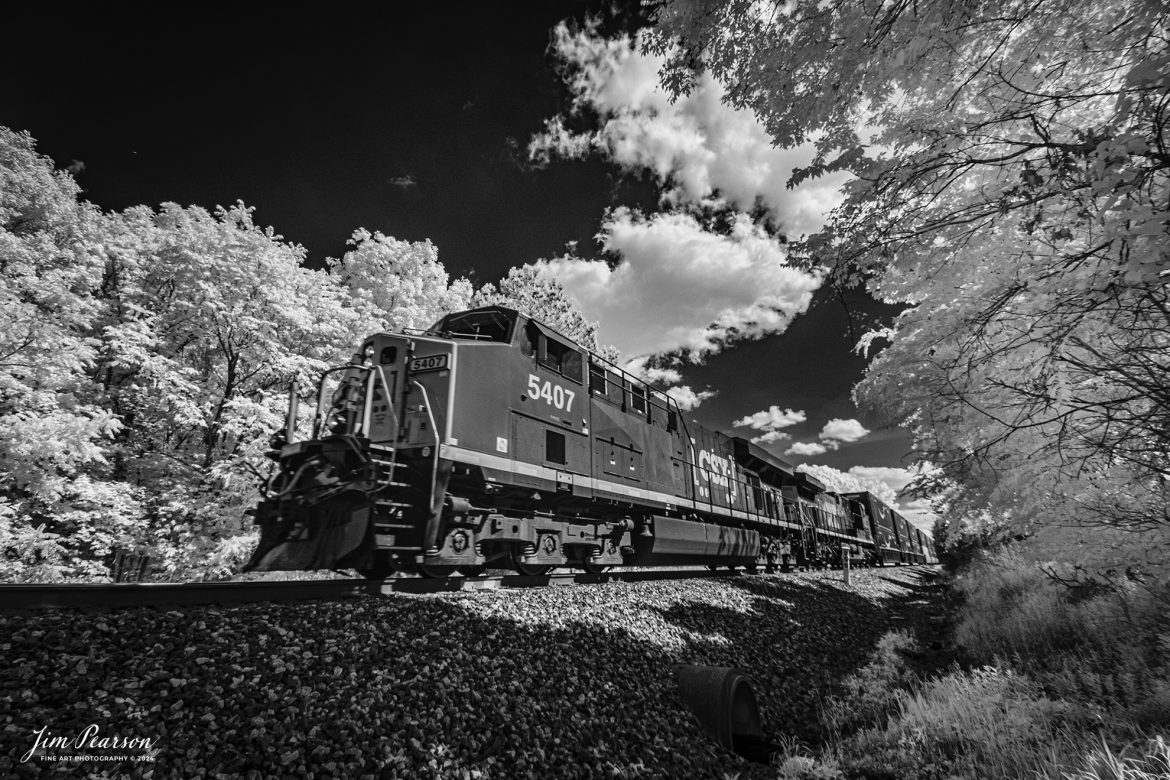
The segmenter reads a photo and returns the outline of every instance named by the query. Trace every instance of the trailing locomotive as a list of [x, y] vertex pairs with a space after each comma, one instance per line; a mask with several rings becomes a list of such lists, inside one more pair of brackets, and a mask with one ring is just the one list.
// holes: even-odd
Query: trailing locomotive
[[329, 370], [320, 380], [310, 439], [295, 441], [299, 405], [293, 387], [286, 430], [274, 438], [276, 469], [254, 514], [262, 539], [247, 568], [254, 570], [353, 568], [378, 578], [400, 568], [435, 577], [479, 574], [490, 565], [536, 576], [562, 565], [597, 572], [614, 565], [804, 566], [838, 564], [846, 553], [856, 563], [924, 562], [933, 559], [928, 540], [870, 493], [835, 495], [813, 478], [748, 441], [687, 423], [674, 400], [534, 319], [502, 306], [449, 314], [427, 331], [373, 335], [347, 365]]

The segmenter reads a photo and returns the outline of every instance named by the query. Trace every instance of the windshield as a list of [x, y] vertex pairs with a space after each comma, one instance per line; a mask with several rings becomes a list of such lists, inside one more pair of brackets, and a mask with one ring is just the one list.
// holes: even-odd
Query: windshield
[[516, 318], [513, 313], [496, 310], [479, 310], [452, 314], [443, 318], [431, 331], [457, 338], [473, 339], [497, 342], [510, 343], [512, 335], [512, 329]]

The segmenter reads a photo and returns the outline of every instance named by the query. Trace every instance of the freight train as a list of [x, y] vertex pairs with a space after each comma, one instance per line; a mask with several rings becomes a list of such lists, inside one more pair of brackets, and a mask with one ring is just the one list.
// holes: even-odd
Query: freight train
[[318, 383], [310, 437], [297, 440], [299, 395], [293, 386], [285, 430], [273, 439], [274, 472], [253, 515], [261, 533], [249, 570], [355, 569], [377, 579], [399, 569], [433, 577], [481, 574], [488, 566], [536, 576], [565, 565], [596, 573], [612, 566], [703, 565], [746, 569], [870, 564], [927, 563], [936, 560], [931, 540], [871, 493], [832, 493], [821, 482], [751, 442], [688, 422], [673, 398], [577, 344], [553, 328], [514, 309], [492, 306], [447, 315], [428, 330], [377, 334], [365, 340], [349, 364], [326, 371]]

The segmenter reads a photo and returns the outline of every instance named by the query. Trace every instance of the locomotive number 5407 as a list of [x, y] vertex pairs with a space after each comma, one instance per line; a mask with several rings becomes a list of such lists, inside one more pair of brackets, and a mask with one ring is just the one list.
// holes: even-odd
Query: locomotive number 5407
[[550, 405], [559, 410], [572, 412], [572, 404], [575, 398], [574, 392], [560, 386], [554, 385], [549, 381], [541, 382], [540, 378], [531, 374], [528, 377], [528, 385], [527, 392], [528, 396], [535, 400], [543, 399]]

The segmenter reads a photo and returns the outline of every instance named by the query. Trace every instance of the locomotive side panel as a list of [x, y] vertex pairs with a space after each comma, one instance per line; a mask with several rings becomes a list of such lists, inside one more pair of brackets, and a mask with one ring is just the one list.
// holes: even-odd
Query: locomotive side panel
[[875, 496], [868, 492], [846, 494], [850, 497], [860, 501], [866, 509], [869, 516], [870, 530], [876, 550], [876, 555], [879, 562], [886, 563], [897, 563], [902, 555], [898, 546], [892, 510]]
[[725, 435], [697, 426], [690, 430], [691, 438], [690, 457], [693, 464], [693, 473], [695, 504], [697, 508], [717, 512], [721, 509], [745, 509], [742, 486], [743, 478], [734, 456], [732, 441]]
[[618, 500], [628, 499], [630, 489], [653, 506], [673, 505], [686, 498], [685, 483], [681, 477], [683, 461], [675, 461], [682, 451], [680, 436], [669, 428], [671, 419], [665, 397], [642, 384], [609, 368], [597, 361], [591, 361], [589, 372], [590, 415], [593, 443], [595, 478], [600, 481], [597, 489]]
[[594, 458], [594, 477], [597, 481], [597, 495], [619, 500], [628, 500], [632, 497], [644, 498], [646, 494], [646, 458], [647, 440], [644, 424], [630, 414], [625, 383], [622, 377], [596, 364], [590, 364], [590, 425]]
[[404, 446], [441, 444], [447, 434], [451, 408], [448, 400], [451, 394], [453, 367], [456, 361], [456, 351], [453, 344], [436, 340], [416, 339], [409, 360], [408, 371], [403, 389], [402, 429], [399, 441]]
[[895, 511], [890, 509], [894, 522], [895, 531], [897, 536], [897, 545], [900, 552], [900, 558], [902, 562], [907, 563], [913, 562], [912, 552], [909, 537], [909, 526], [905, 518]]
[[581, 353], [532, 329], [522, 330], [511, 344], [474, 342], [460, 345], [455, 388], [450, 400], [454, 422], [446, 443], [453, 458], [479, 464], [488, 480], [552, 491], [569, 486], [573, 495], [588, 497], [592, 457], [589, 445], [588, 397], [580, 377]]
[[471, 348], [457, 348], [456, 355], [454, 390], [449, 403], [452, 410], [452, 424], [444, 443], [466, 450], [512, 459], [511, 436], [511, 419], [514, 409], [520, 406], [519, 399], [524, 392], [524, 385], [517, 379], [522, 367], [514, 350], [507, 344], [478, 344]]

